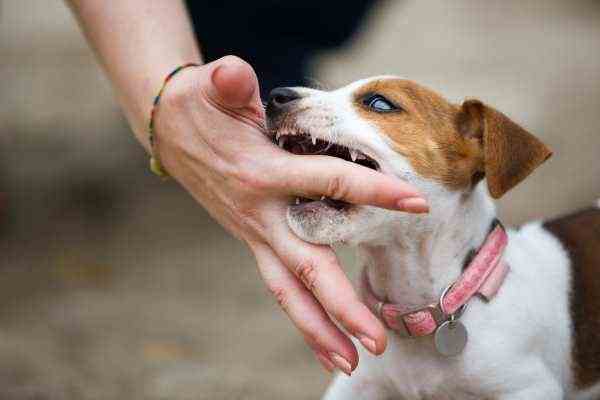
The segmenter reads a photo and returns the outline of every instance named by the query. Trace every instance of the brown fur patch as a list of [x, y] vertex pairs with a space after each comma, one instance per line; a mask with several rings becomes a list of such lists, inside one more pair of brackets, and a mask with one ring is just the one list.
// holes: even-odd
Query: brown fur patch
[[[424, 177], [438, 181], [452, 189], [464, 189], [478, 182], [486, 175], [489, 190], [494, 198], [499, 198], [522, 180], [551, 155], [551, 151], [542, 143], [503, 114], [477, 100], [468, 100], [460, 107], [452, 104], [434, 92], [411, 81], [399, 79], [380, 79], [366, 84], [355, 93], [354, 103], [361, 117], [373, 123], [394, 142], [395, 150], [407, 158], [417, 173]], [[400, 107], [401, 111], [380, 113], [372, 110], [363, 104], [363, 100], [373, 94], [382, 95]]]
[[[466, 188], [471, 185], [474, 171], [483, 166], [483, 158], [477, 140], [459, 135], [456, 128], [455, 119], [459, 109], [434, 92], [410, 81], [398, 79], [382, 79], [365, 84], [355, 95], [355, 105], [361, 117], [373, 123], [394, 142], [395, 150], [407, 158], [417, 173], [424, 177], [438, 181], [454, 189]], [[404, 111], [385, 113], [378, 113], [368, 109], [362, 102], [365, 97], [376, 93], [382, 95], [400, 107]]]
[[494, 198], [498, 198], [518, 184], [536, 168], [551, 156], [552, 152], [539, 140], [500, 112], [484, 104], [478, 100], [467, 100], [462, 105], [457, 118], [458, 128], [461, 133], [468, 137], [478, 138], [482, 141], [484, 157], [484, 171], [490, 193]]
[[546, 222], [544, 226], [560, 240], [568, 251], [571, 259], [572, 281], [570, 304], [571, 314], [574, 331], [573, 357], [576, 386], [582, 389], [600, 381], [600, 342], [599, 338], [600, 328], [600, 209], [589, 209], [578, 213]]

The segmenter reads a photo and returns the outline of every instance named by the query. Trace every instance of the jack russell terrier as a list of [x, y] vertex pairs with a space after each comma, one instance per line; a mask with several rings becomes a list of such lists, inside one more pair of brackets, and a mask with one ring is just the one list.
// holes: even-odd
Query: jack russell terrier
[[453, 105], [434, 92], [408, 80], [386, 76], [362, 80], [332, 92], [299, 87], [274, 89], [267, 106], [268, 129], [275, 143], [294, 154], [322, 154], [338, 157], [407, 181], [424, 193], [431, 208], [428, 214], [414, 215], [366, 206], [353, 205], [334, 199], [298, 199], [288, 208], [288, 224], [298, 237], [316, 244], [344, 243], [357, 247], [364, 267], [360, 286], [364, 301], [390, 331], [387, 351], [379, 358], [361, 351], [361, 363], [351, 377], [337, 375], [323, 398], [330, 400], [353, 399], [500, 399], [505, 400], [600, 399], [600, 208], [595, 208], [551, 221], [530, 223], [517, 230], [507, 230], [498, 222], [492, 198], [498, 199], [521, 181], [552, 154], [544, 144], [500, 112], [477, 100], [467, 100], [461, 105]]

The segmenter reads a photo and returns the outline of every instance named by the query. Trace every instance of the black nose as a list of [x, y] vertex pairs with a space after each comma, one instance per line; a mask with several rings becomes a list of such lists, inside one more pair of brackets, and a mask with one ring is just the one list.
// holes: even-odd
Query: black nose
[[290, 88], [282, 87], [277, 87], [270, 92], [268, 106], [272, 107], [275, 111], [276, 110], [280, 109], [292, 102], [301, 98], [300, 94], [294, 90]]

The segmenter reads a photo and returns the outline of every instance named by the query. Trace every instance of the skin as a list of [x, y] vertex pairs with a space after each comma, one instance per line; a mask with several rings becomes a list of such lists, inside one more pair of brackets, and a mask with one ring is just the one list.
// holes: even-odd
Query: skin
[[[408, 212], [426, 212], [427, 204], [417, 191], [403, 182], [363, 167], [325, 156], [296, 156], [281, 150], [267, 139], [263, 132], [264, 114], [255, 73], [249, 65], [237, 57], [229, 56], [208, 64], [184, 70], [170, 81], [161, 99], [155, 122], [156, 144], [154, 150], [159, 156], [166, 170], [221, 224], [234, 236], [246, 243], [256, 258], [259, 271], [268, 288], [327, 370], [339, 369], [349, 375], [358, 365], [358, 353], [347, 333], [356, 337], [372, 353], [381, 355], [386, 345], [386, 333], [380, 322], [358, 298], [330, 247], [306, 243], [292, 233], [285, 219], [287, 207], [296, 196], [318, 198], [323, 195], [357, 204], [365, 204]], [[113, 2], [107, 8], [105, 0], [70, 0], [70, 5], [90, 43], [94, 48], [116, 90], [119, 101], [138, 140], [149, 151], [147, 127], [153, 99], [167, 74], [177, 66], [189, 62], [203, 63], [183, 3], [172, 0], [132, 0]], [[335, 326], [336, 320], [347, 332]]]

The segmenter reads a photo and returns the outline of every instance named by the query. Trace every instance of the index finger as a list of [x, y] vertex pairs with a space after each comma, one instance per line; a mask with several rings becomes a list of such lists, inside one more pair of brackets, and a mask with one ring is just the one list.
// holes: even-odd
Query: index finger
[[311, 198], [318, 198], [324, 196], [337, 200], [342, 200], [353, 204], [368, 205], [414, 213], [420, 213], [427, 212], [429, 208], [425, 199], [414, 187], [399, 179], [360, 165], [348, 162], [334, 157], [320, 156], [290, 155], [285, 169], [280, 169], [276, 180], [280, 190], [295, 195]]

